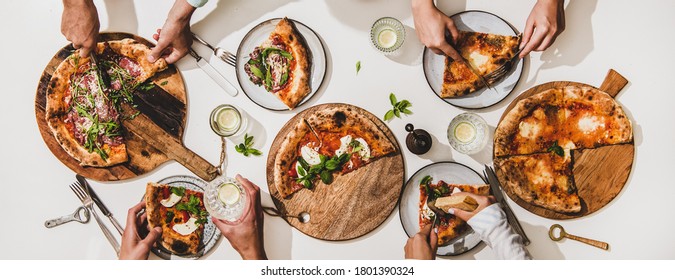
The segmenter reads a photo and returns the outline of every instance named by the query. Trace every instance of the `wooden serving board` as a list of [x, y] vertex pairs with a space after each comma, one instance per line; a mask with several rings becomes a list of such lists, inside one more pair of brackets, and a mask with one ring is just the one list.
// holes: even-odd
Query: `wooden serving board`
[[[597, 211], [609, 203], [620, 193], [626, 182], [632, 169], [635, 152], [634, 142], [625, 144], [613, 145], [592, 149], [584, 149], [574, 150], [572, 154], [574, 180], [581, 200], [582, 208], [580, 213], [572, 214], [560, 213], [530, 204], [509, 191], [505, 191], [512, 200], [525, 209], [537, 215], [547, 218], [560, 220], [577, 218], [589, 215]], [[508, 106], [500, 119], [500, 123], [520, 100], [549, 89], [568, 86], [583, 86], [594, 87], [583, 83], [567, 81], [555, 81], [536, 86], [524, 92]], [[628, 82], [624, 77], [611, 68], [599, 89], [615, 98]], [[503, 186], [506, 181], [500, 177], [500, 181]]]
[[398, 142], [387, 126], [380, 120], [369, 112], [361, 108], [349, 105], [353, 109], [367, 117], [379, 127], [396, 147], [396, 153], [375, 161], [350, 173], [342, 175], [336, 174], [332, 183], [327, 186], [318, 180], [313, 189], [304, 189], [297, 192], [287, 199], [282, 198], [274, 185], [274, 164], [279, 148], [285, 137], [302, 117], [306, 118], [318, 111], [326, 109], [337, 104], [322, 104], [307, 109], [299, 113], [288, 121], [280, 130], [273, 142], [268, 155], [267, 164], [267, 180], [269, 191], [276, 207], [282, 214], [298, 215], [302, 213], [308, 213], [310, 218], [308, 223], [301, 223], [297, 219], [287, 217], [283, 218], [291, 225], [307, 235], [320, 239], [335, 241], [352, 239], [365, 235], [379, 226], [392, 212], [398, 201], [405, 182], [404, 162]]
[[[83, 167], [64, 150], [56, 140], [45, 119], [46, 93], [52, 75], [61, 62], [67, 58], [74, 50], [70, 44], [60, 50], [49, 62], [40, 79], [35, 100], [35, 110], [37, 123], [43, 139], [50, 150], [61, 162], [75, 172], [85, 177], [100, 181], [111, 181], [127, 179], [149, 172], [165, 162], [172, 160], [178, 161], [202, 179], [210, 181], [216, 176], [216, 167], [211, 164], [184, 146], [182, 142], [182, 138], [186, 120], [186, 89], [182, 78], [175, 65], [169, 65], [168, 69], [157, 74], [150, 79], [156, 85], [152, 89], [145, 91], [137, 91], [134, 100], [140, 113], [135, 119], [123, 121], [124, 133], [129, 158], [128, 162], [110, 167], [103, 168], [93, 167]], [[120, 40], [126, 38], [132, 38], [151, 47], [154, 45], [142, 37], [126, 33], [101, 33], [100, 41]], [[129, 106], [125, 106], [125, 111], [133, 109]]]

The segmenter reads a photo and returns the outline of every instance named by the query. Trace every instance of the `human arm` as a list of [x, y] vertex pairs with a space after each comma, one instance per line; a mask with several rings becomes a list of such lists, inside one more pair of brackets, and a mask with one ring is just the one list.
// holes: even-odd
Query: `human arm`
[[266, 260], [267, 258], [264, 248], [263, 223], [264, 219], [261, 204], [261, 200], [259, 187], [240, 175], [236, 175], [236, 180], [245, 188], [248, 200], [251, 201], [251, 206], [242, 216], [239, 220], [232, 222], [212, 218], [214, 223], [228, 240], [232, 246], [240, 255], [245, 260]]
[[481, 196], [468, 193], [458, 193], [458, 194], [470, 196], [478, 202], [478, 206], [474, 211], [470, 212], [458, 209], [450, 209], [450, 212], [467, 223], [494, 252], [498, 259], [523, 260], [532, 258], [523, 244], [521, 236], [515, 233], [508, 223], [505, 215], [499, 204], [494, 203], [495, 199], [491, 196]]
[[157, 30], [157, 34], [153, 34], [153, 38], [157, 41], [157, 45], [153, 48], [147, 58], [150, 62], [154, 63], [159, 57], [164, 57], [167, 63], [174, 63], [187, 54], [193, 41], [190, 29], [190, 19], [196, 8], [185, 0], [176, 0], [170, 11], [162, 28]]
[[444, 54], [456, 60], [461, 60], [459, 53], [447, 42], [446, 35], [447, 30], [452, 37], [453, 41], [458, 38], [459, 32], [456, 27], [453, 20], [439, 10], [434, 4], [433, 0], [412, 0], [412, 11], [416, 33], [422, 43], [435, 53], [440, 55]]
[[92, 0], [63, 0], [64, 9], [62, 14], [61, 23], [61, 33], [72, 43], [73, 47], [80, 50], [80, 56], [83, 57], [89, 56], [89, 53], [95, 49], [97, 43], [100, 24], [96, 8]]
[[146, 237], [142, 240], [139, 236], [139, 227], [143, 229], [142, 227], [147, 219], [146, 213], [143, 213], [139, 218], [138, 213], [145, 208], [145, 202], [141, 202], [129, 209], [127, 216], [126, 226], [122, 236], [122, 241], [119, 259], [122, 260], [144, 260], [148, 258], [150, 249], [159, 238], [162, 232], [160, 227], [157, 227], [149, 231]]
[[543, 51], [553, 44], [558, 35], [559, 35], [565, 30], [564, 0], [537, 0], [526, 22], [525, 28], [520, 46], [522, 50], [520, 54], [521, 58], [527, 55], [532, 51]]
[[432, 229], [432, 225], [430, 224], [424, 227], [416, 234], [408, 239], [404, 248], [405, 256], [406, 259], [412, 259], [431, 260], [435, 259], [437, 248], [437, 233]]

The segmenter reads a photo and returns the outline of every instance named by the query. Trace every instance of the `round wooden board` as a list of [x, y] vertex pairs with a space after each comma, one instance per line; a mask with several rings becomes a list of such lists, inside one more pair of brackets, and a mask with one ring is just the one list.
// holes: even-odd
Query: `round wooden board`
[[387, 126], [380, 120], [369, 112], [356, 106], [348, 105], [353, 109], [366, 116], [378, 126], [395, 146], [397, 151], [393, 154], [379, 159], [363, 167], [344, 175], [336, 175], [334, 181], [329, 186], [318, 181], [312, 190], [306, 189], [300, 190], [287, 199], [282, 198], [274, 185], [274, 162], [280, 146], [284, 138], [294, 127], [301, 118], [310, 116], [316, 111], [329, 108], [338, 104], [322, 104], [307, 109], [299, 113], [288, 121], [281, 129], [274, 140], [269, 152], [266, 166], [268, 188], [277, 209], [282, 213], [297, 215], [304, 212], [309, 213], [311, 219], [306, 223], [302, 223], [294, 218], [283, 218], [291, 225], [307, 235], [324, 240], [336, 241], [353, 239], [365, 235], [379, 226], [392, 212], [398, 201], [405, 182], [405, 174], [403, 158], [398, 142]]
[[[171, 158], [151, 145], [139, 135], [126, 130], [125, 137], [129, 161], [125, 163], [106, 168], [88, 167], [83, 167], [64, 150], [56, 140], [45, 119], [46, 93], [52, 75], [61, 62], [67, 58], [74, 50], [70, 44], [57, 52], [47, 65], [40, 79], [35, 100], [35, 110], [37, 123], [43, 139], [50, 150], [61, 162], [75, 172], [85, 177], [100, 181], [112, 181], [132, 178], [150, 171]], [[155, 88], [147, 92], [146, 96], [136, 96], [135, 102], [140, 103], [138, 109], [169, 135], [179, 141], [182, 137], [186, 121], [186, 92], [182, 77], [174, 65], [169, 65], [168, 69], [153, 76], [150, 81], [155, 84]], [[100, 42], [132, 38], [151, 47], [155, 45], [141, 37], [126, 33], [101, 33], [99, 38]]]
[[[599, 210], [609, 203], [619, 194], [626, 183], [632, 169], [635, 151], [634, 142], [625, 144], [613, 145], [590, 149], [573, 150], [573, 169], [574, 179], [582, 205], [581, 212], [574, 214], [568, 214], [560, 213], [530, 204], [508, 190], [504, 189], [508, 196], [519, 205], [534, 214], [547, 218], [559, 220], [578, 218], [589, 215]], [[569, 86], [577, 86], [594, 87], [583, 83], [565, 81], [555, 81], [536, 86], [522, 93], [507, 107], [500, 119], [500, 124], [503, 119], [513, 108], [521, 100], [548, 89]], [[599, 89], [612, 97], [616, 96], [627, 83], [626, 79], [612, 69], [610, 71]], [[501, 172], [497, 172], [500, 184], [504, 185], [505, 180], [500, 176]]]

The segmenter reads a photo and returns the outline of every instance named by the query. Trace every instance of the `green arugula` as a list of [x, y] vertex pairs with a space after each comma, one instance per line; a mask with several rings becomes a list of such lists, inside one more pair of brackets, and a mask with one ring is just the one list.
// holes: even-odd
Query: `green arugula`
[[358, 75], [359, 72], [361, 68], [361, 61], [357, 61], [356, 64], [356, 74]]
[[557, 141], [555, 141], [552, 146], [547, 149], [548, 152], [552, 152], [557, 155], [561, 157], [564, 157], [564, 149], [560, 146], [559, 146]]
[[394, 116], [398, 118], [401, 118], [401, 113], [408, 115], [412, 114], [413, 112], [407, 109], [413, 105], [407, 100], [403, 100], [399, 101], [398, 102], [396, 96], [392, 93], [390, 93], [389, 98], [390, 102], [393, 107], [393, 109], [388, 111], [385, 115], [384, 118], [385, 121], [388, 121], [394, 118]]
[[155, 86], [155, 84], [150, 81], [148, 81], [144, 83], [138, 85], [137, 88], [142, 91], [147, 91], [154, 88]]
[[253, 144], [253, 136], [249, 136], [248, 134], [245, 134], [244, 141], [244, 143], [241, 143], [235, 146], [235, 150], [239, 153], [244, 155], [245, 156], [253, 155], [258, 156], [262, 155], [262, 152], [254, 148], [252, 148]]

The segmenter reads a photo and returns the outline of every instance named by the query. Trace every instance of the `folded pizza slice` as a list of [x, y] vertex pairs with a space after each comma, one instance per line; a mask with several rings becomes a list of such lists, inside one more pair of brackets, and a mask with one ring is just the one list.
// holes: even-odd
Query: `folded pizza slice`
[[274, 172], [275, 184], [282, 197], [287, 198], [292, 194], [304, 188], [313, 188], [315, 183], [319, 181], [327, 185], [333, 182], [334, 176], [351, 172], [375, 161], [396, 151], [395, 146], [380, 128], [368, 118], [345, 105], [338, 104], [328, 109], [317, 111], [307, 119], [299, 119], [295, 127], [286, 137], [282, 143], [275, 160]]
[[[490, 73], [505, 64], [513, 58], [518, 50], [520, 40], [520, 36], [508, 36], [475, 32], [461, 31], [455, 43], [455, 48], [460, 54], [470, 64], [483, 76]], [[456, 61], [449, 57], [446, 57], [441, 94], [442, 98], [460, 97], [476, 91], [484, 86], [478, 78], [464, 63]]]
[[[466, 192], [485, 196], [489, 195], [489, 185], [483, 184], [476, 185], [464, 184], [449, 184], [441, 180], [434, 184], [432, 176], [426, 176], [420, 181], [419, 222], [420, 228], [432, 223], [433, 219], [436, 214], [427, 206], [427, 201], [445, 197], [450, 197], [455, 193], [462, 192]], [[448, 214], [448, 215], [440, 217], [437, 227], [438, 245], [445, 245], [466, 231], [468, 227], [467, 223], [456, 216]]]
[[516, 196], [528, 203], [554, 211], [562, 213], [577, 213], [581, 211], [581, 200], [577, 193], [577, 189], [574, 182], [572, 156], [573, 150], [564, 150], [559, 147], [547, 153], [520, 155], [494, 159], [495, 170], [505, 191]]
[[310, 85], [311, 53], [304, 38], [300, 33], [291, 19], [283, 18], [271, 33], [269, 38], [251, 52], [249, 61], [244, 65], [244, 69], [252, 82], [259, 86], [263, 86], [267, 91], [272, 93], [290, 109], [295, 108], [311, 91]]
[[147, 183], [145, 198], [148, 225], [150, 229], [157, 227], [162, 228], [162, 234], [160, 243], [163, 248], [176, 255], [197, 255], [202, 246], [203, 240], [204, 228], [208, 218], [208, 213], [205, 209], [203, 199], [203, 194], [204, 193], [179, 187], [152, 183]]

